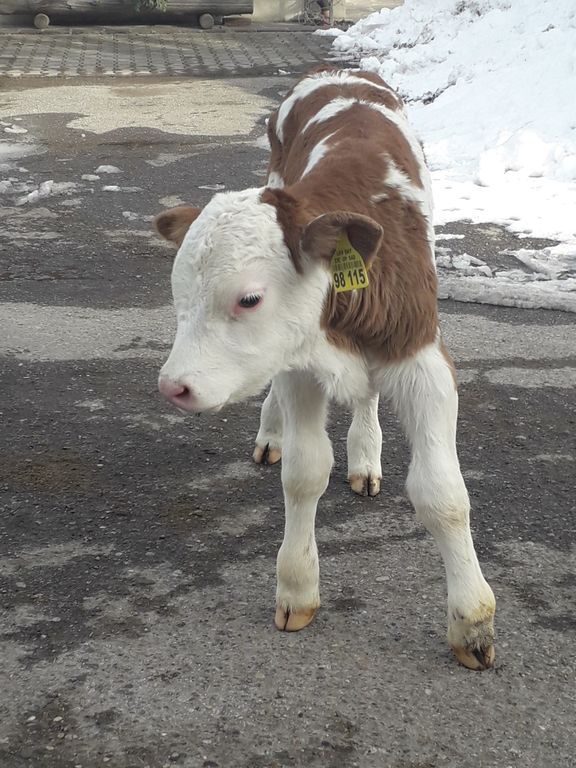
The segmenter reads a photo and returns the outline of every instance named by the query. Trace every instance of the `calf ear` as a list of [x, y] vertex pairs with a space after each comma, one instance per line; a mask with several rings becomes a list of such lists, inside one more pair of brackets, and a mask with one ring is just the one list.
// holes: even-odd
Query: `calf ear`
[[376, 256], [382, 242], [383, 230], [379, 224], [368, 216], [344, 211], [336, 211], [324, 214], [312, 220], [306, 227], [302, 235], [301, 244], [302, 251], [310, 258], [330, 263], [338, 242], [342, 235], [347, 235], [349, 242], [360, 254], [365, 264], [368, 268]]
[[202, 209], [188, 206], [182, 206], [166, 210], [159, 214], [154, 220], [154, 227], [162, 237], [180, 247], [189, 228], [200, 214]]

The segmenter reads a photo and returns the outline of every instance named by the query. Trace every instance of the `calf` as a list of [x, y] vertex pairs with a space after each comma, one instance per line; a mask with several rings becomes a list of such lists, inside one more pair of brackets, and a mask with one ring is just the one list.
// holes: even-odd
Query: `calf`
[[281, 455], [286, 518], [284, 539], [278, 555], [276, 625], [280, 630], [300, 630], [311, 621], [319, 607], [319, 568], [314, 526], [317, 504], [327, 486], [333, 461], [332, 447], [325, 430], [328, 402], [332, 399], [353, 407], [354, 416], [348, 439], [350, 484], [356, 491], [376, 494], [379, 488], [381, 436], [377, 413], [379, 394], [385, 396], [399, 416], [413, 450], [406, 486], [417, 515], [436, 540], [445, 564], [448, 592], [448, 641], [460, 663], [475, 670], [493, 666], [494, 596], [478, 565], [469, 527], [469, 499], [459, 466], [455, 441], [458, 401], [453, 364], [442, 342], [438, 326], [430, 181], [421, 145], [407, 121], [402, 101], [379, 77], [364, 72], [328, 70], [301, 79], [270, 119], [268, 132], [272, 152], [267, 187], [216, 195], [203, 210], [183, 207], [163, 212], [156, 220], [157, 231], [180, 247], [173, 268], [172, 283], [178, 326], [173, 349], [160, 374], [159, 389], [179, 409], [210, 413], [256, 394], [272, 381], [262, 412], [254, 459], [276, 461]]

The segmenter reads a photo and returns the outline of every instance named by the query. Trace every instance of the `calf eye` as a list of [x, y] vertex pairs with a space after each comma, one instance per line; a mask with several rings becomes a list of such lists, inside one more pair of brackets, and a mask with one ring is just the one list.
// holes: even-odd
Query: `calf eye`
[[252, 308], [259, 304], [261, 300], [261, 296], [257, 294], [249, 294], [239, 299], [239, 305], [244, 308]]

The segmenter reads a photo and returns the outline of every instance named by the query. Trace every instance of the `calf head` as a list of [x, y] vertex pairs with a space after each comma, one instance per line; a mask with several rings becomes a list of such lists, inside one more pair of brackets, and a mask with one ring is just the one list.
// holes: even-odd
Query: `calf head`
[[305, 366], [320, 332], [320, 320], [326, 296], [331, 287], [328, 267], [339, 236], [345, 231], [368, 265], [375, 256], [382, 237], [381, 226], [367, 217], [347, 212], [334, 212], [315, 217], [304, 204], [282, 190], [251, 189], [246, 191], [219, 194], [202, 210], [184, 207], [168, 210], [158, 216], [155, 223], [159, 233], [176, 244], [179, 249], [173, 266], [172, 287], [177, 320], [177, 333], [171, 353], [160, 373], [159, 390], [178, 407], [191, 411], [216, 411], [226, 404], [240, 401], [261, 391], [275, 374], [296, 366]]

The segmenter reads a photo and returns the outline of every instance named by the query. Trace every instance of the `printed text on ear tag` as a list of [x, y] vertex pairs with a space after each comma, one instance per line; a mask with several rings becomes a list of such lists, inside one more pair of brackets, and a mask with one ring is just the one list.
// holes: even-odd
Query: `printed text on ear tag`
[[369, 284], [367, 269], [361, 255], [350, 243], [346, 233], [343, 233], [338, 240], [334, 254], [332, 258], [330, 268], [333, 284], [336, 292], [342, 292], [366, 288]]

